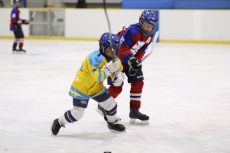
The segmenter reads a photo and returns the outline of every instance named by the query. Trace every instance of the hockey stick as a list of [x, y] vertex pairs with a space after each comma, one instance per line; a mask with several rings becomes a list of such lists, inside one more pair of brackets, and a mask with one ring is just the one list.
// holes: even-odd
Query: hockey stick
[[[103, 0], [103, 6], [106, 18], [109, 31], [110, 35], [111, 49], [112, 50], [111, 54], [112, 52], [112, 61], [115, 62], [117, 58], [115, 54], [114, 49], [112, 46], [112, 38], [111, 37], [112, 37], [110, 20], [107, 12], [106, 1], [107, 0]], [[113, 82], [115, 80], [117, 72], [116, 71], [113, 78], [111, 78]]]
[[32, 21], [33, 22], [35, 18], [36, 14], [36, 11], [34, 11], [31, 13], [31, 17], [30, 21]]
[[[110, 20], [107, 12], [106, 1], [107, 0], [103, 0], [103, 6], [106, 18], [109, 31], [110, 35], [110, 42], [112, 43], [111, 33], [111, 29]], [[114, 49], [113, 49], [111, 44], [112, 54], [112, 60], [115, 61], [116, 59], [116, 57], [114, 53]]]
[[153, 49], [155, 45], [157, 40], [158, 40], [159, 35], [159, 31], [157, 31], [154, 36], [152, 43], [151, 49], [149, 53], [142, 58], [141, 62], [145, 61], [147, 57], [148, 58], [153, 52]]

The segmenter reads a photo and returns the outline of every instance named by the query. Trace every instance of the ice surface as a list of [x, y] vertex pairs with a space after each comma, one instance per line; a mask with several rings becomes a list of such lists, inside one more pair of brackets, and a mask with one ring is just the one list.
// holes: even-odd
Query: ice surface
[[109, 150], [113, 153], [230, 153], [230, 45], [161, 44], [156, 47], [152, 57], [146, 60], [143, 64], [145, 83], [142, 99], [142, 112], [151, 116], [150, 124], [146, 126], [130, 125], [128, 116], [129, 110], [129, 84], [125, 83], [125, 87], [121, 95], [117, 98], [118, 106], [118, 113], [126, 127], [126, 132], [120, 134], [109, 131], [103, 119], [95, 110], [97, 104], [92, 99], [81, 121], [74, 124], [68, 125], [60, 131], [58, 136], [51, 136], [50, 128], [53, 120], [72, 107], [72, 100], [68, 93], [73, 78], [83, 59], [92, 51], [98, 48], [97, 42], [63, 41], [25, 41], [25, 48], [29, 51], [25, 54], [12, 54], [11, 49], [12, 41], [8, 40], [0, 40], [0, 153], [102, 153]]

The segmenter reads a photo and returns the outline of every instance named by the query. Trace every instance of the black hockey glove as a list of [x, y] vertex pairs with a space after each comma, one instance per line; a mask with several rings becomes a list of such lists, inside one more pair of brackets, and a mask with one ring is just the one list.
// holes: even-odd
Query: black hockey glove
[[22, 23], [23, 24], [28, 25], [29, 24], [29, 20], [24, 20], [23, 18]]
[[139, 60], [134, 57], [132, 57], [128, 60], [128, 64], [130, 68], [137, 70], [137, 69], [141, 69], [142, 68], [142, 64]]
[[129, 75], [132, 76], [136, 75], [137, 70], [141, 69], [142, 68], [142, 64], [143, 63], [139, 62], [139, 60], [134, 57], [132, 57], [128, 60], [129, 70]]

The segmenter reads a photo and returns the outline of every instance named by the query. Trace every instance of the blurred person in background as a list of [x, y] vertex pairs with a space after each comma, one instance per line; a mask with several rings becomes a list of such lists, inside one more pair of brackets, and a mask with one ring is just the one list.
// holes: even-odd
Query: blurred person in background
[[[15, 38], [12, 48], [12, 51], [15, 52], [25, 52], [27, 51], [23, 49], [24, 43], [24, 34], [22, 29], [22, 25], [25, 24], [25, 25], [29, 24], [29, 21], [25, 19], [21, 19], [20, 16], [20, 12], [19, 7], [21, 7], [21, 1], [19, 0], [15, 0], [14, 3], [14, 7], [11, 12], [10, 19], [10, 32], [11, 30], [14, 34]], [[19, 48], [17, 49], [18, 44], [19, 44]]]

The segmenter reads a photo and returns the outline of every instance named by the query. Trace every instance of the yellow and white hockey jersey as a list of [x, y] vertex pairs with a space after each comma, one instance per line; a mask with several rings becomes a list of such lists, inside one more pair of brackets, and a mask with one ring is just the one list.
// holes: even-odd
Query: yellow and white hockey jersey
[[[71, 89], [70, 89], [69, 93], [73, 98], [78, 99], [88, 99], [96, 96], [99, 95], [105, 91], [106, 91], [106, 87], [102, 84], [107, 77], [104, 71], [103, 66], [108, 63], [108, 62], [104, 56], [103, 56], [98, 50], [93, 52], [88, 56], [86, 58], [83, 62], [82, 66], [81, 67], [77, 72], [75, 77], [72, 83]], [[120, 60], [118, 58], [119, 70], [122, 70], [122, 64]], [[111, 74], [111, 77], [113, 77], [114, 74]]]

